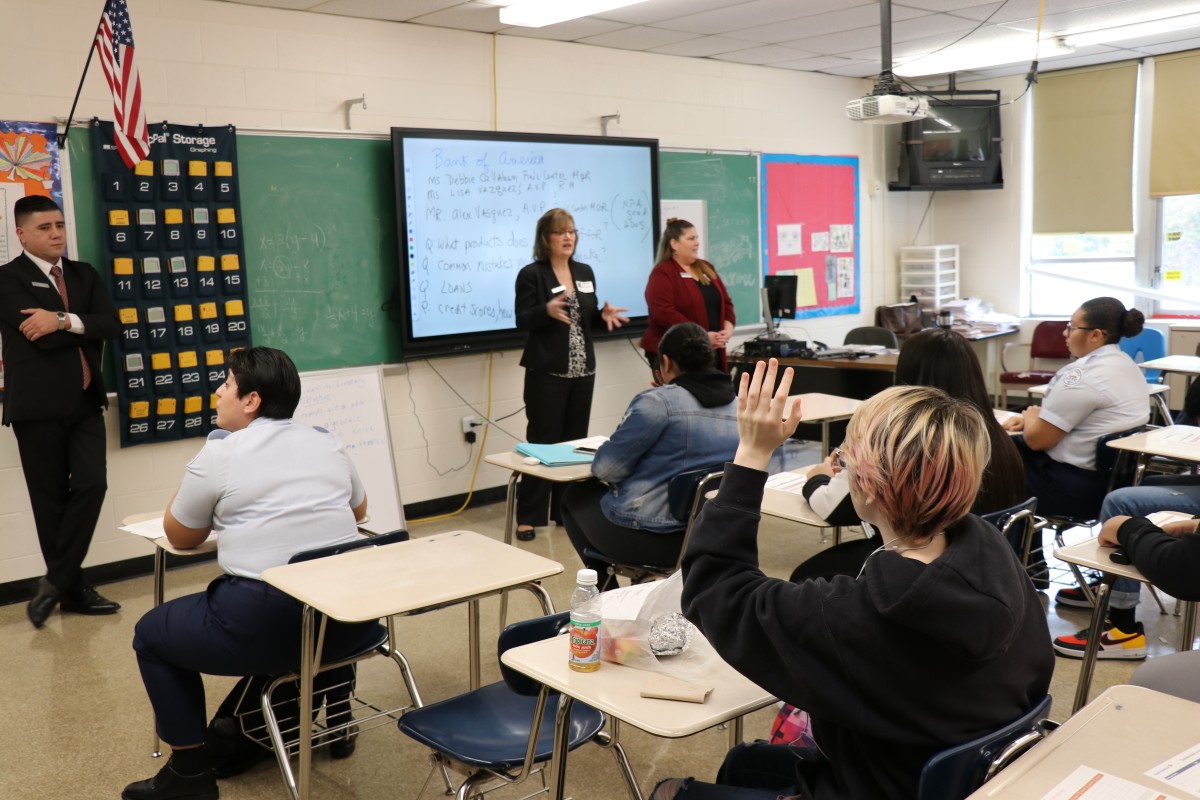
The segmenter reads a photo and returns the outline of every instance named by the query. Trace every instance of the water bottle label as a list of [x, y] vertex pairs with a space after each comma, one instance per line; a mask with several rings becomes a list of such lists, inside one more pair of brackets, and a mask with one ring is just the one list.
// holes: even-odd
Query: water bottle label
[[569, 628], [571, 661], [575, 665], [590, 664], [598, 664], [600, 657], [600, 621], [579, 621], [572, 619]]

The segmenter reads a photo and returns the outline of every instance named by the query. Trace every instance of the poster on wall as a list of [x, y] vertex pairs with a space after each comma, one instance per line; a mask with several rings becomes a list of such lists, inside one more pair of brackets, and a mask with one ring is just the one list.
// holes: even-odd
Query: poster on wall
[[205, 435], [215, 427], [215, 389], [226, 380], [225, 365], [230, 350], [251, 345], [235, 134], [233, 126], [186, 126], [163, 123], [150, 126], [150, 156], [129, 169], [114, 144], [113, 122], [91, 121], [104, 240], [104, 261], [121, 326], [115, 353], [121, 446]]
[[760, 180], [762, 209], [763, 275], [793, 275], [797, 277], [796, 319], [855, 313], [860, 312], [861, 280], [858, 159], [854, 157], [803, 156], [780, 154], [763, 154], [760, 159]]
[[[0, 120], [0, 264], [6, 264], [21, 254], [22, 248], [17, 236], [13, 208], [18, 199], [31, 195], [50, 196], [61, 208], [63, 204], [60, 164], [57, 142], [57, 126], [53, 123], [46, 123]], [[0, 390], [3, 390], [3, 365], [0, 361]]]

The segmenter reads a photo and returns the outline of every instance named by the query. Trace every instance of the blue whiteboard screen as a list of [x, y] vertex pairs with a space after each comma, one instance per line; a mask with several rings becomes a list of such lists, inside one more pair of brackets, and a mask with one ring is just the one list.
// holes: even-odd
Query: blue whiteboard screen
[[399, 129], [392, 130], [400, 236], [400, 281], [405, 333], [404, 354], [413, 357], [515, 346], [525, 337], [515, 329], [513, 304], [515, 276], [531, 260], [536, 223], [545, 211], [559, 206], [572, 213], [580, 236], [575, 258], [595, 269], [598, 299], [628, 308], [630, 317], [645, 319], [646, 307], [643, 292], [652, 265], [658, 227], [657, 140]]

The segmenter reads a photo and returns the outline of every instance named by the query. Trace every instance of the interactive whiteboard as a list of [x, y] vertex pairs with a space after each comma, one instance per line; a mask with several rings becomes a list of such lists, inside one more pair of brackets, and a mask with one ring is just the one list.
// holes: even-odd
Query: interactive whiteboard
[[658, 229], [657, 140], [448, 131], [394, 128], [392, 132], [400, 232], [401, 295], [404, 311], [406, 357], [513, 346], [525, 337], [514, 328], [514, 279], [521, 268], [531, 262], [536, 223], [547, 210], [561, 206], [573, 215], [579, 236], [575, 258], [594, 267], [598, 300], [629, 309], [629, 317], [645, 317], [644, 287], [652, 266]]
[[405, 524], [391, 444], [381, 370], [377, 368], [360, 368], [301, 373], [302, 395], [294, 419], [305, 424], [326, 429], [341, 440], [354, 463], [367, 492], [369, 521], [360, 527], [375, 533], [385, 533], [404, 528]]

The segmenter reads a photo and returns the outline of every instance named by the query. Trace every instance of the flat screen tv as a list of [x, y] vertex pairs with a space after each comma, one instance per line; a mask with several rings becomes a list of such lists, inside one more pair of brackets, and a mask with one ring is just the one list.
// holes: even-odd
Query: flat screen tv
[[392, 135], [400, 249], [400, 300], [403, 329], [403, 354], [405, 359], [519, 347], [526, 336], [514, 326], [514, 284], [519, 269], [531, 262], [536, 223], [547, 210], [561, 206], [573, 215], [578, 236], [575, 259], [593, 266], [598, 301], [627, 308], [631, 322], [616, 333], [627, 336], [645, 328], [647, 310], [643, 292], [654, 261], [659, 220], [657, 140], [603, 137], [393, 128]]
[[1000, 92], [988, 91], [929, 92], [929, 114], [925, 119], [904, 123], [898, 181], [889, 187], [898, 190], [1002, 189], [1000, 109]]

